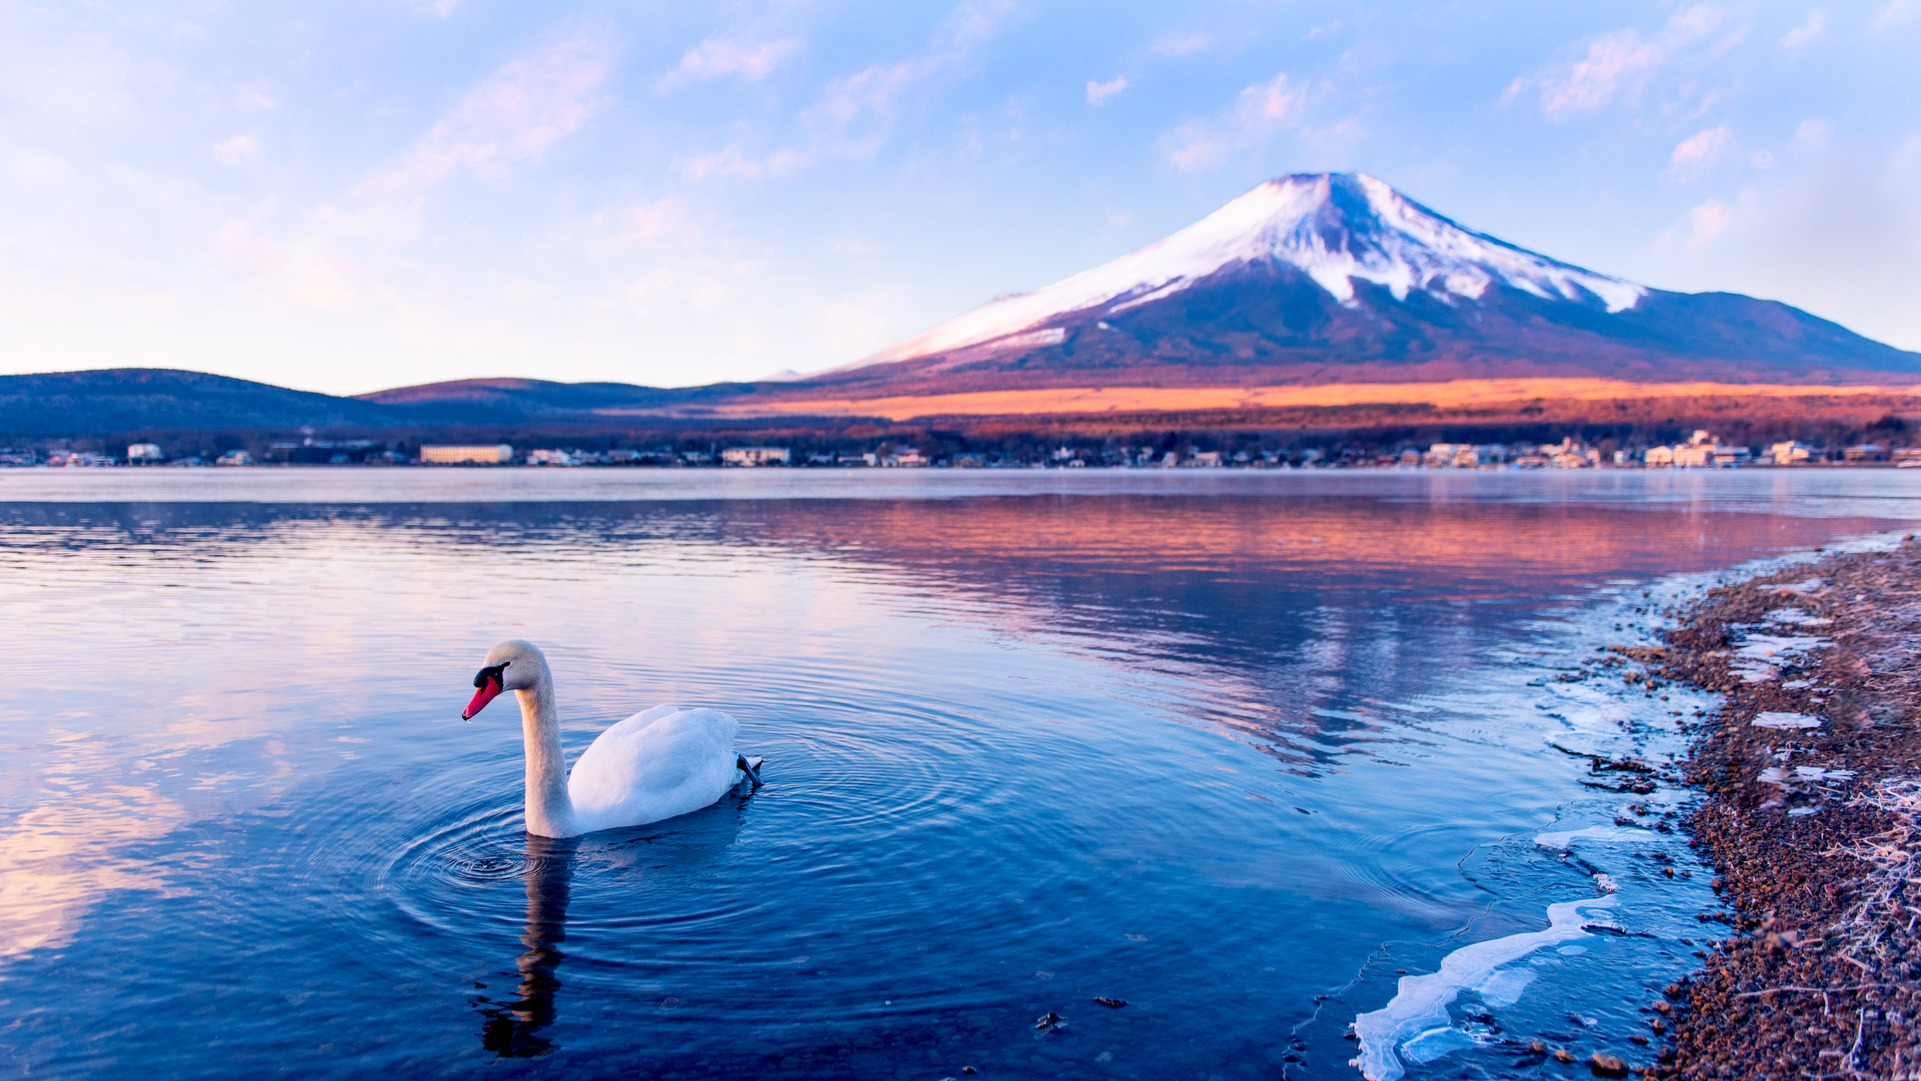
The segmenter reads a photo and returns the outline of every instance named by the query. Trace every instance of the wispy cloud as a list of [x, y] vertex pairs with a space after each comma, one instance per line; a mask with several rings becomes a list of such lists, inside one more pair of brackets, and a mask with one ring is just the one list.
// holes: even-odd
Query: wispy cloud
[[1748, 219], [1758, 205], [1759, 194], [1749, 187], [1731, 205], [1716, 198], [1710, 198], [1690, 209], [1681, 220], [1659, 236], [1656, 245], [1657, 250], [1670, 248], [1677, 243], [1688, 249], [1698, 248], [1711, 243]]
[[1001, 20], [1013, 5], [1005, 1], [989, 5], [966, 4], [953, 11], [929, 48], [920, 55], [890, 65], [876, 65], [828, 85], [820, 101], [805, 114], [814, 125], [845, 134], [864, 122], [888, 123], [902, 98], [926, 86], [945, 80], [971, 59], [975, 50], [999, 31]]
[[[419, 235], [425, 198], [434, 186], [458, 174], [496, 175], [515, 165], [536, 161], [549, 146], [581, 128], [604, 103], [599, 92], [612, 58], [598, 45], [573, 40], [507, 63], [480, 81], [393, 163], [355, 186], [346, 200], [313, 208], [298, 227], [278, 229], [243, 216], [221, 226], [214, 246], [226, 265], [246, 271], [256, 283], [300, 307], [341, 310], [358, 306], [373, 294], [366, 282], [393, 270], [387, 259], [372, 252]], [[260, 153], [252, 138], [238, 135], [214, 148], [218, 159], [230, 165], [243, 164]]]
[[615, 235], [623, 243], [646, 242], [659, 242], [666, 238], [698, 240], [699, 234], [686, 207], [680, 200], [669, 197], [649, 203], [626, 207], [613, 215]]
[[1298, 123], [1304, 108], [1305, 92], [1291, 87], [1286, 73], [1279, 73], [1265, 83], [1249, 86], [1240, 92], [1232, 109], [1217, 119], [1189, 121], [1163, 135], [1157, 144], [1171, 165], [1185, 173], [1219, 165], [1232, 153], [1254, 145], [1282, 128]]
[[1779, 46], [1786, 49], [1793, 49], [1811, 40], [1822, 32], [1825, 26], [1825, 15], [1821, 10], [1810, 12], [1808, 19], [1800, 26], [1783, 35], [1778, 41]]
[[1541, 109], [1551, 119], [1561, 119], [1572, 114], [1597, 111], [1611, 103], [1624, 87], [1633, 88], [1651, 71], [1671, 59], [1678, 51], [1715, 33], [1724, 18], [1720, 8], [1700, 4], [1674, 15], [1658, 34], [1646, 39], [1634, 27], [1607, 34], [1589, 43], [1584, 57], [1514, 81], [1503, 98], [1508, 101], [1532, 87], [1539, 87]]
[[1681, 174], [1690, 175], [1723, 159], [1734, 148], [1734, 140], [1728, 125], [1724, 124], [1692, 135], [1675, 146], [1670, 156], [1670, 164]]
[[711, 37], [685, 53], [678, 67], [662, 78], [661, 89], [665, 91], [689, 82], [736, 76], [748, 83], [765, 78], [782, 60], [799, 50], [799, 43], [793, 40], [747, 41], [733, 38]]
[[214, 145], [213, 152], [216, 160], [225, 165], [237, 166], [249, 163], [258, 158], [261, 149], [255, 139], [245, 135], [237, 135]]
[[454, 109], [423, 135], [399, 164], [362, 184], [360, 193], [378, 198], [417, 194], [462, 170], [488, 175], [510, 164], [536, 160], [549, 145], [579, 129], [605, 103], [598, 92], [612, 60], [603, 47], [581, 41], [559, 44], [503, 66], [468, 93]]
[[1829, 122], [1821, 118], [1815, 117], [1803, 120], [1797, 127], [1793, 142], [1794, 148], [1798, 150], [1811, 150], [1818, 149], [1825, 145], [1831, 128]]
[[1732, 208], [1723, 204], [1719, 200], [1711, 198], [1689, 210], [1685, 218], [1686, 234], [1683, 239], [1685, 246], [1692, 248], [1707, 242], [1724, 233], [1734, 220], [1734, 212]]
[[1086, 90], [1087, 100], [1090, 105], [1098, 106], [1106, 99], [1124, 90], [1129, 84], [1124, 76], [1119, 76], [1110, 81], [1104, 83], [1090, 80], [1086, 83]]
[[1871, 25], [1872, 30], [1879, 31], [1908, 20], [1921, 10], [1921, 0], [1891, 0], [1876, 16]]
[[688, 179], [698, 181], [714, 177], [737, 177], [751, 179], [792, 174], [806, 164], [808, 158], [800, 152], [790, 149], [777, 150], [763, 158], [750, 157], [736, 144], [732, 144], [720, 151], [688, 159], [681, 163], [680, 172]]
[[1211, 44], [1210, 39], [1202, 33], [1186, 33], [1164, 35], [1153, 42], [1148, 50], [1151, 54], [1166, 57], [1179, 57], [1188, 55], [1206, 48]]
[[791, 174], [822, 158], [870, 158], [891, 135], [900, 111], [932, 89], [951, 81], [970, 64], [977, 49], [999, 32], [1004, 18], [1013, 6], [1010, 0], [986, 0], [959, 6], [949, 14], [927, 48], [917, 55], [893, 63], [877, 64], [829, 82], [814, 103], [803, 110], [800, 117], [808, 132], [804, 146], [779, 149], [759, 158], [741, 149], [738, 142], [716, 152], [683, 160], [681, 174], [695, 180], [719, 177], [753, 178]]

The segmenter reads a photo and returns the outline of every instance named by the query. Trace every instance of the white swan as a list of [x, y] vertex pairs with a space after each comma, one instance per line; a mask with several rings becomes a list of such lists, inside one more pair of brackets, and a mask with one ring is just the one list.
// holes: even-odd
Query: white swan
[[528, 834], [563, 839], [595, 831], [646, 824], [684, 814], [712, 804], [745, 779], [758, 787], [760, 759], [748, 760], [733, 750], [739, 723], [726, 713], [707, 708], [685, 709], [663, 704], [629, 717], [602, 732], [576, 762], [570, 776], [565, 768], [550, 670], [542, 652], [528, 641], [510, 640], [493, 647], [473, 681], [478, 690], [461, 716], [468, 721], [504, 690], [514, 690], [521, 709], [525, 755], [525, 827]]

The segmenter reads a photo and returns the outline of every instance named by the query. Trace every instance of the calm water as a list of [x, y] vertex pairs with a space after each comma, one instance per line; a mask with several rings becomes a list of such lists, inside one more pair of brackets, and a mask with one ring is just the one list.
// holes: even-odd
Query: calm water
[[[1650, 992], [1689, 967], [1708, 876], [1667, 880], [1652, 853], [1689, 859], [1677, 836], [1611, 826], [1630, 801], [1678, 809], [1683, 795], [1603, 792], [1575, 752], [1667, 756], [1683, 746], [1675, 724], [1706, 700], [1628, 695], [1620, 683], [1553, 681], [1584, 655], [1652, 633], [1650, 611], [1744, 563], [1900, 529], [1921, 518], [1921, 476], [1903, 472], [1527, 475], [248, 470], [0, 472], [0, 741], [0, 1065], [23, 1077], [617, 1076], [980, 1077], [1357, 1078], [1347, 1025], [1390, 1004], [1413, 1020], [1380, 1046], [1413, 1077], [1530, 1075], [1506, 1039], [1629, 1052]], [[657, 702], [715, 705], [741, 718], [744, 750], [767, 757], [765, 788], [676, 821], [562, 842], [531, 842], [520, 829], [520, 742], [512, 706], [458, 721], [485, 649], [507, 636], [540, 642], [554, 666], [570, 755], [611, 722]], [[1505, 957], [1420, 1015], [1420, 975], [1485, 956], [1463, 948], [1549, 927], [1548, 905], [1589, 900], [1563, 939]], [[1537, 834], [1610, 828], [1546, 846]]]

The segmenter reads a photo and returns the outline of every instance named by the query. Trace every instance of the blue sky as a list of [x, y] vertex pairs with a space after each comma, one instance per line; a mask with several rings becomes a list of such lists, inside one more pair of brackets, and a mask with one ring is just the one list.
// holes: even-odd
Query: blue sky
[[1162, 237], [1276, 174], [1330, 170], [1368, 172], [1465, 225], [1577, 264], [1665, 289], [1738, 291], [1787, 301], [1903, 348], [1921, 348], [1921, 0], [1834, 4], [1241, 2], [1153, 4], [775, 2], [700, 4], [436, 1], [13, 3], [0, 6], [0, 372], [148, 365], [190, 368], [339, 393], [483, 374], [682, 385], [841, 365], [1004, 292], [1039, 287]]

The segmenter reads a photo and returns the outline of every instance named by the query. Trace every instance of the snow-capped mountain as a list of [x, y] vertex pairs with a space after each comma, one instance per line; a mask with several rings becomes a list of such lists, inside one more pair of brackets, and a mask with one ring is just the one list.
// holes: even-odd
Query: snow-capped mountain
[[973, 386], [1114, 381], [1127, 369], [1178, 367], [1201, 382], [1246, 381], [1256, 367], [1263, 382], [1386, 381], [1502, 375], [1601, 375], [1638, 380], [1843, 381], [1842, 369], [1921, 377], [1921, 356], [1896, 350], [1785, 305], [1736, 295], [1667, 293], [1574, 266], [1464, 228], [1366, 175], [1308, 174], [1270, 180], [1193, 225], [1161, 240], [1041, 290], [1004, 296], [855, 363], [810, 378], [839, 383], [963, 376]]
[[1034, 292], [1006, 295], [858, 362], [862, 365], [907, 359], [1001, 341], [1011, 348], [1060, 341], [1061, 331], [1046, 325], [1058, 317], [1095, 310], [1110, 316], [1189, 288], [1217, 274], [1264, 263], [1294, 266], [1341, 304], [1356, 306], [1355, 280], [1386, 287], [1398, 302], [1417, 289], [1443, 300], [1481, 298], [1495, 280], [1540, 297], [1602, 303], [1610, 313], [1631, 307], [1648, 291], [1639, 286], [1556, 261], [1463, 228], [1404, 197], [1383, 182], [1364, 175], [1294, 175], [1264, 183], [1194, 225], [1101, 266]]

